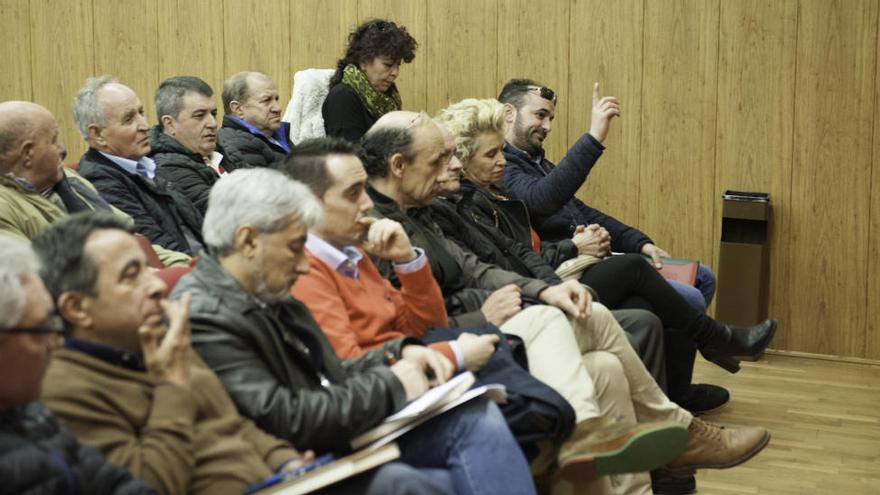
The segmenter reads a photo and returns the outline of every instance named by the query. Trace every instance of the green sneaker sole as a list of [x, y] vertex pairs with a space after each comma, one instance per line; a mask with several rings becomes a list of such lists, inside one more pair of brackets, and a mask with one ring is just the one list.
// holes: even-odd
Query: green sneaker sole
[[558, 476], [574, 481], [590, 481], [598, 476], [648, 471], [667, 464], [678, 456], [688, 441], [688, 431], [683, 425], [671, 424], [655, 428], [643, 430], [632, 436], [626, 443], [614, 450], [597, 453], [586, 453], [569, 458], [560, 467]]

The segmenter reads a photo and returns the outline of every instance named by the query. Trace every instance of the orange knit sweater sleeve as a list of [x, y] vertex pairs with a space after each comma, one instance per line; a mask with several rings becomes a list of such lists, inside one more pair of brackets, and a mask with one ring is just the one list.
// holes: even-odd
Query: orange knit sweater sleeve
[[[358, 356], [374, 347], [381, 345], [380, 341], [372, 342], [369, 336], [359, 336], [350, 319], [346, 301], [343, 297], [343, 292], [337, 284], [339, 274], [309, 252], [307, 253], [310, 264], [310, 270], [308, 274], [300, 276], [291, 288], [291, 295], [306, 305], [319, 326], [330, 342], [339, 357], [344, 359]], [[361, 341], [369, 342], [373, 345], [362, 345]]]
[[[448, 326], [448, 320], [441, 292], [431, 273], [429, 264], [412, 273], [398, 273], [404, 289], [399, 291], [380, 275], [371, 260], [365, 256], [358, 265], [359, 276], [357, 280], [344, 276], [307, 251], [311, 267], [309, 273], [300, 277], [291, 289], [291, 294], [306, 305], [339, 356], [345, 358], [357, 356], [390, 340], [406, 336], [421, 337], [430, 326]], [[448, 345], [432, 346], [442, 352], [454, 362], [454, 355]]]

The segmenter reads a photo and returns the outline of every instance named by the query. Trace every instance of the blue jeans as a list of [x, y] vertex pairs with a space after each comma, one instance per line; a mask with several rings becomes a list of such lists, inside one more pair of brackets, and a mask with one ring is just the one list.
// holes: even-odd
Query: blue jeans
[[707, 308], [711, 303], [714, 296], [716, 285], [716, 277], [710, 268], [706, 265], [700, 264], [697, 273], [695, 285], [691, 286], [680, 282], [669, 280], [669, 283], [689, 304], [700, 312], [705, 312]]
[[448, 492], [460, 495], [511, 494], [534, 494], [535, 490], [528, 464], [496, 404], [486, 398], [478, 398], [436, 417], [401, 437], [398, 441], [402, 453], [401, 461], [417, 468], [435, 484]]

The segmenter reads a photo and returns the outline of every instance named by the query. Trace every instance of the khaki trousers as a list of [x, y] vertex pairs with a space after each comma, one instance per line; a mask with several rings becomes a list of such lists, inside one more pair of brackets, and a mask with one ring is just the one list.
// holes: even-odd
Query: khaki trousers
[[[690, 424], [692, 416], [669, 400], [646, 369], [611, 312], [599, 303], [593, 303], [591, 317], [585, 320], [570, 319], [559, 309], [547, 306], [530, 306], [501, 326], [502, 331], [522, 338], [525, 343], [531, 373], [566, 398], [574, 408], [578, 422], [593, 417], [604, 416], [619, 422], [636, 423], [656, 421], [674, 421], [686, 426]], [[643, 495], [651, 493], [650, 478], [646, 472], [605, 477], [582, 486], [574, 486], [562, 480], [553, 486], [553, 494], [575, 493]]]

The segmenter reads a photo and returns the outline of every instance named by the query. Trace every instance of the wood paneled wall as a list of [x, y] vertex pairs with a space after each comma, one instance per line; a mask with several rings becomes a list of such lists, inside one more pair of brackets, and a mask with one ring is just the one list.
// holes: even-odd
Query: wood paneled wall
[[721, 193], [728, 188], [771, 192], [772, 202], [770, 311], [782, 323], [774, 347], [788, 350], [880, 360], [880, 74], [877, 0], [562, 0], [541, 2], [509, 0], [0, 0], [0, 44], [7, 71], [0, 81], [0, 100], [29, 99], [45, 105], [59, 118], [63, 138], [74, 157], [85, 149], [69, 115], [72, 96], [87, 77], [107, 73], [118, 77], [137, 91], [155, 122], [151, 93], [162, 79], [172, 75], [199, 74], [219, 92], [224, 78], [237, 70], [254, 69], [272, 74], [285, 99], [296, 69], [333, 66], [345, 47], [347, 33], [361, 20], [378, 15], [405, 24], [420, 43], [415, 62], [403, 68], [399, 83], [406, 108], [433, 112], [464, 97], [494, 97], [504, 81], [515, 76], [539, 79], [557, 90], [560, 99], [553, 131], [547, 143], [548, 155], [557, 161], [588, 126], [592, 82], [601, 81], [603, 93], [620, 97], [624, 115], [614, 123], [604, 155], [579, 194], [584, 200], [644, 230], [674, 255], [717, 262], [720, 231]]

